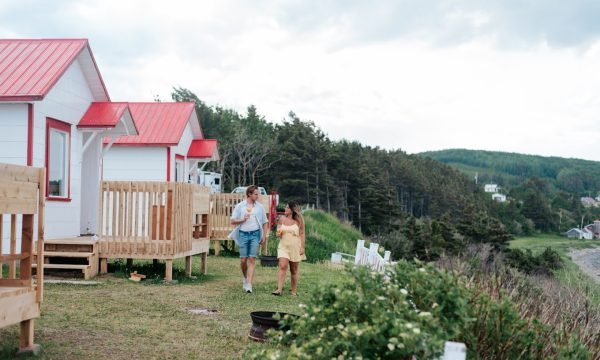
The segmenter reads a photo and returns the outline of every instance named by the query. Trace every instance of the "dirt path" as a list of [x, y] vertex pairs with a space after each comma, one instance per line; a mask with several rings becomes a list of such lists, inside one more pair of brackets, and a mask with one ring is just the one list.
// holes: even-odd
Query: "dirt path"
[[582, 270], [584, 272], [594, 279], [598, 283], [600, 283], [600, 248], [595, 248], [591, 249], [573, 250], [568, 254], [571, 258]]

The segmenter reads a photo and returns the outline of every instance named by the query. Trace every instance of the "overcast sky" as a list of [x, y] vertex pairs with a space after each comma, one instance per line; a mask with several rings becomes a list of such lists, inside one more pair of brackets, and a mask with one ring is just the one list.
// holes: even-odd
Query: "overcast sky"
[[409, 153], [454, 148], [493, 150], [600, 160], [600, 0], [471, 0], [291, 1], [67, 0], [61, 1], [1, 0], [0, 5], [0, 38], [87, 38], [113, 101], [152, 101], [155, 95], [169, 101], [172, 86], [188, 87], [209, 105], [219, 105], [245, 114], [247, 106], [253, 103], [268, 121], [280, 122], [291, 109], [302, 119], [314, 121], [331, 139], [357, 140], [366, 145], [403, 150]]

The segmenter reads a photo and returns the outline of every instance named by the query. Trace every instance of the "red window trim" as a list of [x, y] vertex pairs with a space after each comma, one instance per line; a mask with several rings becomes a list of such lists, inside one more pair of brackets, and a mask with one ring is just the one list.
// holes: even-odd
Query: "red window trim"
[[171, 148], [169, 147], [167, 147], [167, 168], [166, 181], [169, 182], [171, 177], [170, 175], [171, 173], [171, 168], [170, 170], [171, 162]]
[[33, 124], [34, 116], [34, 107], [33, 103], [29, 103], [28, 106], [28, 124], [27, 147], [27, 166], [33, 166], [33, 136], [34, 122]]
[[[70, 194], [71, 166], [71, 124], [66, 123], [58, 120], [47, 117], [46, 120], [46, 144], [45, 148], [46, 152], [45, 156], [46, 178], [46, 199], [49, 201], [57, 201], [70, 202], [71, 200]], [[59, 131], [67, 133], [69, 135], [68, 142], [68, 147], [69, 151], [68, 162], [67, 185], [67, 196], [63, 197], [49, 196], [49, 143], [50, 129], [55, 129]]]
[[179, 154], [175, 154], [175, 161], [174, 176], [176, 176], [176, 164], [178, 160], [183, 162], [183, 167], [182, 169], [185, 174], [185, 158], [184, 156]]

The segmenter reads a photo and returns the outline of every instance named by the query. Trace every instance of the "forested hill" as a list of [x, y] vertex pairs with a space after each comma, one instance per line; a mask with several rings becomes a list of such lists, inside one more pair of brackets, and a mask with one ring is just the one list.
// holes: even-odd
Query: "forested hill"
[[536, 177], [547, 181], [560, 190], [582, 196], [587, 195], [596, 196], [600, 188], [600, 162], [568, 158], [538, 156], [513, 153], [459, 149], [426, 152], [419, 154], [452, 166], [467, 174], [472, 180], [477, 172], [479, 184], [494, 183], [509, 189], [520, 186], [531, 178]]
[[213, 170], [223, 174], [223, 191], [229, 191], [236, 186], [254, 183], [280, 193], [283, 201], [294, 200], [302, 204], [313, 204], [318, 208], [337, 215], [340, 219], [348, 221], [366, 234], [382, 234], [399, 228], [405, 218], [412, 217], [434, 219], [443, 218], [452, 223], [460, 221], [466, 208], [484, 208], [482, 191], [465, 175], [449, 166], [425, 157], [407, 154], [400, 150], [389, 151], [376, 147], [369, 147], [353, 141], [333, 141], [310, 121], [302, 120], [292, 112], [280, 125], [270, 122], [260, 115], [254, 106], [249, 106], [246, 115], [230, 109], [209, 106], [187, 89], [174, 89], [172, 96], [175, 101], [192, 101], [196, 103], [196, 109], [206, 138], [218, 138], [221, 160], [205, 170]]

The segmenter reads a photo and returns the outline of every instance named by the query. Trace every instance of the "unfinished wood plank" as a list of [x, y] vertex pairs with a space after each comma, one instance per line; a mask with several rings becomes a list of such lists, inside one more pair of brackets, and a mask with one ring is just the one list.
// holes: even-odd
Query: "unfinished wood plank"
[[25, 349], [33, 348], [34, 344], [34, 319], [30, 319], [20, 322], [20, 338], [19, 342], [20, 350], [21, 351]]
[[[43, 269], [44, 253], [44, 240], [45, 206], [45, 168], [40, 168], [38, 172], [40, 181], [39, 183], [38, 198], [38, 216], [37, 239], [37, 254], [39, 255], [37, 261], [38, 269]], [[41, 271], [36, 277], [36, 301], [40, 304], [43, 300], [43, 290], [44, 276], [43, 271]]]
[[185, 272], [186, 276], [191, 277], [192, 273], [192, 257], [190, 256], [186, 256], [185, 259]]
[[16, 324], [22, 321], [38, 317], [40, 316], [39, 305], [36, 301], [35, 292], [30, 291], [25, 293], [14, 296], [4, 298], [0, 298], [0, 327]]
[[165, 262], [165, 281], [170, 282], [172, 281], [173, 260], [174, 259], [166, 259]]
[[[22, 216], [21, 246], [21, 252], [27, 254], [31, 254], [33, 250], [33, 237], [34, 217], [32, 214]], [[31, 256], [27, 256], [22, 258], [20, 262], [20, 279], [31, 279], [32, 271], [31, 273], [32, 264], [32, 260]]]
[[[17, 222], [17, 218], [16, 214], [11, 214], [10, 245], [10, 255], [16, 255], [16, 244]], [[16, 260], [11, 260], [13, 261], [9, 261], [9, 270], [8, 279], [16, 279]]]
[[4, 182], [6, 181], [29, 182], [34, 183], [38, 183], [43, 182], [40, 180], [45, 180], [45, 178], [39, 178], [39, 168], [29, 167], [17, 165], [1, 163], [0, 166], [0, 181]]

